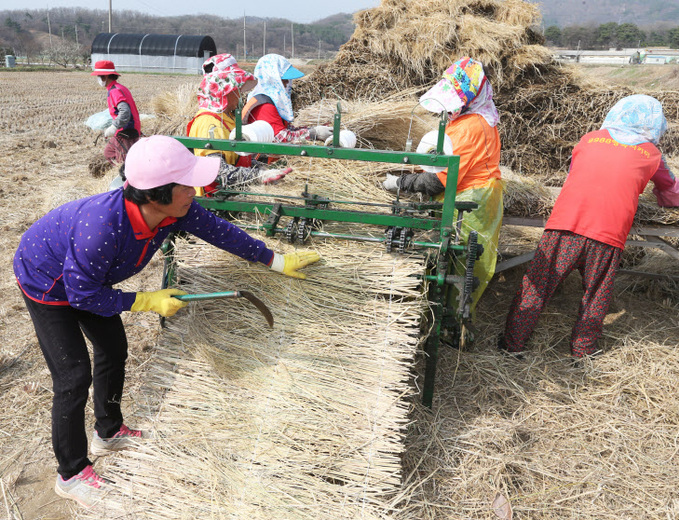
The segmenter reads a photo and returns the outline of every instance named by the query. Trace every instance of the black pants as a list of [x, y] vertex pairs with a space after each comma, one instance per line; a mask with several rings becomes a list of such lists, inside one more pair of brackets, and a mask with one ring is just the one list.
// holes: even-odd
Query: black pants
[[[32, 320], [40, 346], [50, 371], [53, 383], [52, 432], [52, 444], [58, 463], [58, 473], [67, 480], [90, 464], [87, 454], [87, 435], [85, 427], [85, 410], [90, 384], [94, 385], [93, 398], [96, 430], [102, 438], [111, 437], [118, 431], [123, 421], [120, 404], [123, 388], [128, 345], [124, 328], [120, 316], [105, 317], [70, 307], [41, 304], [23, 296]], [[83, 333], [93, 345], [94, 373]]]

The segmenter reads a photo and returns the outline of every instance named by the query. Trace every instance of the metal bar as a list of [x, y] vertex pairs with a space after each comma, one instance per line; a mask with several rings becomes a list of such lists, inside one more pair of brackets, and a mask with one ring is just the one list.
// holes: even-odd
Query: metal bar
[[533, 218], [527, 217], [519, 217], [503, 216], [503, 225], [508, 225], [528, 227], [544, 227], [546, 220], [542, 217]]
[[[333, 233], [322, 231], [312, 231], [309, 232], [310, 236], [321, 238], [328, 238], [377, 243], [383, 243], [386, 241], [386, 237], [374, 237], [337, 233]], [[440, 249], [440, 243], [416, 241], [411, 241], [410, 244], [417, 247], [432, 249]], [[238, 227], [244, 230], [261, 231], [268, 231], [265, 225], [239, 224]], [[285, 229], [276, 229], [272, 232], [281, 234], [285, 233]], [[453, 249], [463, 251], [465, 247], [461, 246], [454, 246]]]
[[341, 148], [310, 145], [299, 145], [272, 143], [264, 143], [244, 141], [181, 137], [174, 137], [188, 148], [257, 153], [268, 155], [283, 155], [376, 162], [403, 164], [428, 165], [448, 168], [453, 164], [456, 169], [459, 165], [459, 156], [453, 156], [434, 154], [421, 154], [410, 152]]
[[[215, 193], [211, 195], [211, 199], [216, 200], [232, 200], [223, 197], [232, 195], [243, 196], [255, 196], [260, 197], [291, 200], [305, 203], [309, 201], [316, 202], [320, 204], [336, 204], [386, 208], [405, 212], [426, 211], [436, 210], [441, 211], [443, 207], [443, 202], [415, 202], [401, 203], [397, 202], [389, 203], [376, 203], [344, 200], [326, 199], [310, 199], [298, 196], [275, 194], [268, 194], [260, 192], [249, 192], [245, 191], [221, 188]], [[265, 201], [259, 201], [263, 203], [269, 203]]]
[[[290, 206], [280, 205], [280, 216], [313, 218], [321, 220], [330, 220], [340, 222], [370, 224], [381, 226], [395, 226], [423, 230], [438, 230], [441, 224], [440, 220], [432, 218], [419, 218], [408, 216], [362, 212], [347, 210], [324, 209], [313, 207]], [[205, 208], [224, 211], [230, 211], [256, 213], [266, 215], [271, 214], [274, 204], [270, 203], [230, 200], [220, 200], [213, 198], [197, 198], [196, 200]]]
[[[679, 238], [679, 227], [675, 225], [658, 226], [638, 225], [634, 225], [631, 229], [629, 234], [631, 235]], [[521, 217], [503, 216], [503, 225], [521, 226], [528, 227], [543, 227], [546, 223], [546, 218], [540, 217], [533, 218], [529, 217]]]
[[495, 274], [509, 269], [528, 262], [532, 260], [535, 255], [535, 251], [531, 251], [533, 252], [526, 253], [516, 256], [504, 261], [500, 262], [496, 265]]
[[616, 273], [621, 274], [639, 276], [653, 279], [657, 279], [675, 282], [675, 283], [679, 282], [679, 276], [639, 271], [624, 269], [619, 269]]
[[656, 247], [662, 250], [671, 257], [679, 260], [679, 251], [671, 244], [666, 241], [661, 237], [647, 236], [642, 236], [649, 243], [650, 247]]
[[200, 294], [195, 294], [177, 295], [173, 296], [173, 297], [182, 301], [196, 301], [213, 299], [222, 298], [236, 298], [241, 297], [240, 291], [227, 291], [225, 292], [220, 292]]

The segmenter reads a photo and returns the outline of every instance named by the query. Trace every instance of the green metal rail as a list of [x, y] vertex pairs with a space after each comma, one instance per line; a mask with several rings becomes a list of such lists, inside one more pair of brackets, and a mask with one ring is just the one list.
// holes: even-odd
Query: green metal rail
[[[443, 203], [402, 203], [397, 200], [392, 204], [365, 203], [346, 201], [334, 201], [304, 192], [301, 197], [279, 196], [222, 189], [212, 197], [197, 197], [197, 201], [207, 209], [229, 213], [240, 212], [262, 214], [266, 219], [262, 225], [245, 225], [240, 227], [265, 231], [269, 237], [286, 231], [279, 226], [280, 219], [285, 217], [292, 221], [357, 223], [384, 227], [388, 229], [417, 230], [438, 232], [439, 241], [409, 241], [407, 246], [427, 249], [435, 252], [433, 264], [428, 267], [428, 274], [423, 273], [422, 279], [429, 282], [428, 296], [433, 309], [432, 331], [425, 342], [426, 361], [422, 400], [425, 405], [432, 406], [439, 343], [445, 330], [461, 330], [462, 322], [469, 318], [471, 272], [476, 256], [476, 250], [469, 256], [469, 246], [458, 243], [462, 212], [474, 210], [475, 205], [468, 203], [455, 205], [456, 189], [445, 190]], [[439, 123], [439, 137], [436, 152], [431, 154], [365, 149], [347, 149], [339, 147], [340, 109], [339, 105], [334, 120], [333, 144], [329, 146], [275, 144], [242, 141], [240, 112], [236, 114], [236, 140], [223, 140], [180, 137], [175, 138], [190, 148], [284, 156], [291, 156], [429, 166], [447, 168], [447, 184], [456, 187], [459, 162], [459, 156], [442, 154], [446, 120], [443, 116]], [[388, 238], [376, 237], [350, 233], [332, 233], [311, 228], [306, 236], [380, 242], [388, 242]], [[453, 262], [464, 255], [473, 257], [464, 276], [454, 274]], [[344, 205], [389, 208], [389, 213], [338, 208]], [[457, 287], [459, 294], [457, 303], [452, 301], [452, 287]], [[436, 211], [436, 217], [416, 214]], [[242, 200], [243, 197], [254, 197], [260, 200]], [[272, 198], [286, 202], [266, 202]]]

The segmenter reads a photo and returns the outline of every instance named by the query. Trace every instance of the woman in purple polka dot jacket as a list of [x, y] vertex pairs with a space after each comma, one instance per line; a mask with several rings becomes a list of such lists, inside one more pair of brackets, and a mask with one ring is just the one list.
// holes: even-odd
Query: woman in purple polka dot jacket
[[[90, 384], [94, 385], [95, 430], [92, 448], [106, 444], [113, 451], [123, 437], [141, 434], [124, 426], [120, 405], [127, 354], [127, 339], [120, 315], [124, 311], [153, 311], [170, 317], [187, 304], [171, 296], [186, 293], [177, 289], [131, 293], [112, 288], [118, 283], [140, 272], [171, 232], [184, 231], [251, 262], [259, 262], [280, 273], [302, 279], [306, 276], [297, 270], [321, 259], [317, 253], [308, 251], [282, 255], [274, 252], [233, 224], [217, 217], [193, 201], [196, 186], [206, 186], [216, 178], [220, 165], [219, 159], [195, 156], [175, 139], [163, 135], [140, 139], [130, 148], [125, 163], [125, 184], [123, 188], [67, 203], [53, 210], [33, 224], [23, 235], [14, 258], [14, 271], [53, 380], [52, 441], [58, 464], [57, 491], [70, 488], [69, 479], [84, 473], [91, 476], [92, 470], [87, 453], [87, 437], [85, 429], [85, 408]], [[94, 365], [93, 373], [83, 332], [93, 345]]]

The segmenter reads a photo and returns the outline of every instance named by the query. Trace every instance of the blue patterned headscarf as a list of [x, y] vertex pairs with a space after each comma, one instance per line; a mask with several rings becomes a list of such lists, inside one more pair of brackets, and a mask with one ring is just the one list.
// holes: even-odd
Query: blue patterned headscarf
[[623, 144], [630, 145], [635, 145], [647, 142], [657, 145], [661, 137], [667, 129], [667, 124], [660, 101], [650, 96], [638, 94], [625, 97], [617, 102], [607, 115], [601, 129], [608, 130], [612, 138]]
[[294, 117], [290, 92], [291, 81], [286, 89], [282, 82], [282, 76], [291, 66], [290, 62], [282, 56], [275, 54], [268, 54], [259, 59], [254, 71], [254, 75], [258, 81], [257, 85], [253, 91], [248, 95], [248, 99], [259, 94], [265, 94], [272, 100], [281, 118], [286, 121], [292, 122]]

